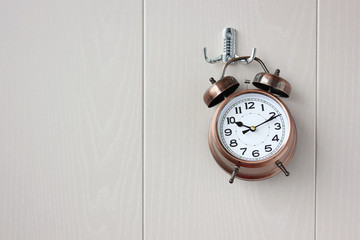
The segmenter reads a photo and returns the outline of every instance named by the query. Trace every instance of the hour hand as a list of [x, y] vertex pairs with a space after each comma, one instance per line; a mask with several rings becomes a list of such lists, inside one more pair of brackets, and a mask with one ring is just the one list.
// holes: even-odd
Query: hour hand
[[237, 121], [239, 122], [235, 122], [238, 127], [242, 127], [242, 126], [250, 129], [251, 127], [248, 126], [243, 124], [241, 121]]

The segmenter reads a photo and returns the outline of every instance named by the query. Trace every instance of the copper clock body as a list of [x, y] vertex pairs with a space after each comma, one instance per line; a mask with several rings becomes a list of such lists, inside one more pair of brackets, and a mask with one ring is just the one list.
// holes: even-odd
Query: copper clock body
[[[281, 100], [272, 94], [262, 90], [253, 89], [251, 90], [245, 90], [234, 93], [226, 98], [220, 105], [216, 111], [209, 128], [209, 136], [208, 140], [210, 149], [213, 156], [219, 165], [227, 172], [231, 174], [236, 166], [240, 167], [236, 177], [245, 180], [261, 180], [269, 178], [281, 172], [281, 170], [276, 163], [280, 163], [286, 167], [294, 155], [296, 149], [297, 135], [295, 123], [289, 110]], [[273, 155], [266, 159], [255, 161], [249, 161], [237, 158], [232, 155], [225, 149], [220, 140], [217, 128], [218, 118], [222, 110], [227, 104], [230, 101], [235, 97], [247, 93], [256, 93], [265, 95], [271, 98], [275, 101], [282, 107], [286, 114], [287, 119], [289, 123], [289, 134], [282, 147]]]

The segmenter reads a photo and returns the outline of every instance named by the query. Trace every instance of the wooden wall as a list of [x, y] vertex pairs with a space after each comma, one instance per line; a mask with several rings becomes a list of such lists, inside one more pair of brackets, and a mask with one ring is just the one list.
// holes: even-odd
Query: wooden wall
[[[356, 126], [360, 117], [359, 53], [360, 28], [358, 22], [359, 3], [355, 1], [313, 0], [295, 1], [235, 0], [225, 1], [107, 0], [21, 1], [0, 1], [0, 114], [0, 239], [88, 239], [157, 240], [281, 239], [352, 240], [360, 239], [360, 191], [358, 185], [360, 131]], [[236, 181], [230, 186], [227, 175], [213, 159], [207, 143], [208, 126], [216, 109], [208, 109], [202, 101], [202, 95], [209, 85], [208, 77], [220, 78], [222, 63], [210, 65], [203, 58], [202, 48], [207, 46], [210, 57], [219, 56], [221, 49], [221, 32], [224, 27], [235, 27], [238, 32], [237, 55], [249, 55], [253, 46], [271, 71], [279, 68], [283, 77], [291, 83], [293, 90], [290, 98], [284, 100], [292, 113], [298, 128], [298, 145], [296, 155], [288, 167], [290, 178], [280, 174], [268, 180], [257, 182]], [[229, 67], [227, 72], [243, 82], [262, 70], [257, 64], [245, 65], [237, 63]]]
[[[0, 239], [47, 239], [141, 239], [142, 235], [142, 72], [142, 5], [140, 1], [47, 1], [1, 1], [0, 20], [1, 43], [0, 56], [0, 105], [0, 163]], [[131, 12], [128, 8], [136, 10]]]

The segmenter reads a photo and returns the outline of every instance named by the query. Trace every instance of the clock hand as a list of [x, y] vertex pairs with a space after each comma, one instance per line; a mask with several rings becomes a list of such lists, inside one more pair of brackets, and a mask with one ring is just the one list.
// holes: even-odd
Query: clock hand
[[250, 129], [251, 127], [248, 126], [243, 124], [241, 121], [237, 121], [239, 122], [235, 122], [238, 127], [242, 127], [243, 126]]
[[252, 127], [246, 130], [242, 131], [243, 133], [244, 134], [251, 130], [251, 131], [255, 131], [257, 127], [258, 127], [272, 120], [281, 115], [282, 114], [277, 114], [279, 115], [274, 116], [276, 115], [273, 116], [261, 123], [256, 126], [250, 126]]
[[254, 127], [257, 128], [259, 126], [263, 125], [263, 124], [272, 120], [281, 115], [282, 114], [278, 114], [278, 115], [275, 116], [275, 115], [271, 117], [267, 120], [261, 123]]

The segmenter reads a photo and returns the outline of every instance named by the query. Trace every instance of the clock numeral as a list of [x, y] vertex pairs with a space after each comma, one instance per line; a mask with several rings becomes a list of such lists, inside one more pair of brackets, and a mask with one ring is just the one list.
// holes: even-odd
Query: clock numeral
[[232, 134], [232, 130], [230, 129], [225, 129], [224, 132], [225, 132], [225, 136], [230, 136]]
[[264, 106], [265, 105], [261, 104], [262, 111], [264, 111]]
[[254, 104], [254, 102], [246, 102], [245, 104], [245, 108], [248, 109], [255, 109]]
[[243, 150], [242, 155], [244, 155], [247, 149], [248, 148], [240, 148], [240, 150]]
[[279, 141], [278, 135], [276, 134], [272, 139], [272, 141]]
[[227, 122], [228, 124], [232, 124], [235, 123], [235, 118], [233, 117], [227, 117]]
[[241, 114], [242, 113], [241, 108], [242, 107], [235, 107], [235, 110], [236, 114]]
[[274, 112], [270, 112], [268, 113], [273, 116], [270, 117], [275, 117], [276, 113]]
[[280, 130], [281, 129], [281, 125], [282, 124], [278, 123], [273, 124], [276, 126], [275, 129], [276, 130]]
[[260, 156], [259, 150], [254, 150], [252, 153], [253, 157], [256, 157]]
[[236, 140], [234, 139], [231, 140], [229, 145], [231, 146], [229, 147], [236, 147], [238, 145]]
[[271, 145], [265, 145], [265, 151], [267, 152], [271, 152], [272, 150], [272, 149]]

